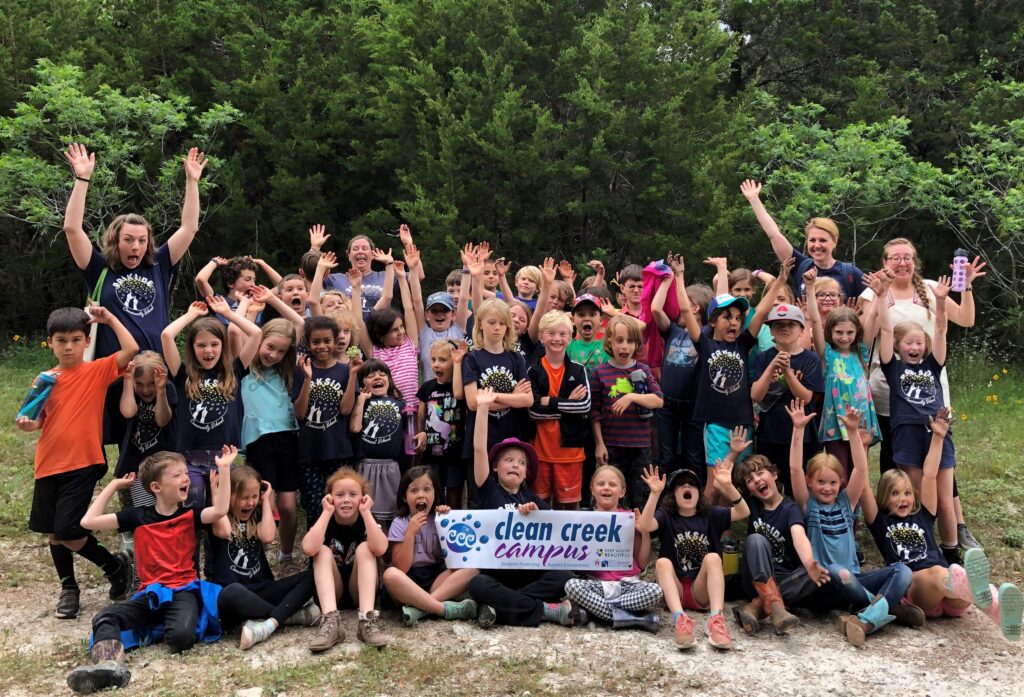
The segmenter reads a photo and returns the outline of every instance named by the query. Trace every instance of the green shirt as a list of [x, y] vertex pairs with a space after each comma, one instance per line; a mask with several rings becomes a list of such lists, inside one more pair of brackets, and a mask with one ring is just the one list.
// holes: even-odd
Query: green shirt
[[602, 340], [585, 341], [578, 339], [572, 339], [567, 348], [567, 354], [571, 360], [582, 364], [586, 369], [589, 375], [597, 366], [610, 360], [609, 356], [604, 352]]

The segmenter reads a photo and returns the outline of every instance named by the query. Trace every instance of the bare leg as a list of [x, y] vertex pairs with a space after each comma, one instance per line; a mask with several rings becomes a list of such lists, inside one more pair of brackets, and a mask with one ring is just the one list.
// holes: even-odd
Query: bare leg
[[326, 614], [337, 610], [337, 603], [344, 586], [343, 580], [342, 580], [330, 548], [324, 546], [313, 558], [313, 569], [315, 586], [321, 613]]
[[444, 617], [444, 606], [443, 601], [436, 598], [420, 587], [403, 572], [395, 567], [390, 567], [383, 573], [383, 582], [388, 591], [395, 600], [405, 605], [410, 605], [424, 611]]
[[940, 469], [937, 477], [938, 497], [938, 505], [937, 518], [941, 544], [949, 546], [958, 546], [956, 510], [954, 505], [953, 490], [954, 468]]
[[458, 569], [456, 570], [447, 570], [437, 577], [431, 587], [430, 596], [437, 600], [442, 601], [448, 600], [460, 595], [466, 591], [469, 581], [480, 572], [475, 569]]
[[707, 607], [712, 611], [722, 611], [724, 607], [724, 575], [721, 556], [712, 552], [705, 555], [700, 569], [692, 587], [693, 597], [698, 603]]
[[366, 542], [362, 542], [357, 546], [353, 574], [356, 578], [356, 584], [350, 583], [350, 592], [360, 612], [367, 615], [373, 612], [374, 608], [378, 574], [377, 561]]
[[683, 611], [679, 590], [678, 582], [672, 562], [666, 558], [659, 558], [656, 563], [656, 579], [662, 590], [666, 604], [670, 612], [674, 613]]

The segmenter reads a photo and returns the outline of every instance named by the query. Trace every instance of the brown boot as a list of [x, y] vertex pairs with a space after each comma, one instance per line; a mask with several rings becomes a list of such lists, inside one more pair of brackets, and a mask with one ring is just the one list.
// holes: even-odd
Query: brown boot
[[94, 663], [88, 666], [80, 666], [67, 675], [67, 683], [74, 692], [85, 694], [116, 687], [124, 687], [128, 685], [132, 674], [125, 664], [125, 657], [123, 645], [120, 640], [98, 640], [89, 652]]
[[781, 594], [774, 578], [769, 578], [766, 583], [754, 583], [755, 588], [761, 600], [765, 614], [771, 618], [772, 624], [777, 634], [786, 634], [799, 624], [800, 620], [786, 610]]
[[760, 622], [766, 617], [760, 596], [753, 599], [741, 606], [734, 606], [733, 610], [734, 618], [737, 624], [741, 626], [744, 631], [748, 636], [752, 636], [758, 633], [760, 629]]
[[896, 618], [896, 623], [904, 626], [918, 628], [923, 627], [926, 623], [926, 617], [923, 611], [918, 607], [910, 603], [901, 603], [900, 605], [890, 608], [888, 612]]
[[321, 615], [319, 622], [319, 629], [309, 645], [309, 650], [314, 653], [319, 653], [328, 650], [337, 643], [344, 640], [345, 635], [344, 630], [339, 612], [336, 610]]

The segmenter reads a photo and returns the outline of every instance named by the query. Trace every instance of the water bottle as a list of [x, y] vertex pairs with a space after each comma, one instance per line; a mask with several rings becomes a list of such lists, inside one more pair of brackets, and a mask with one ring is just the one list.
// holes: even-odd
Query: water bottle
[[416, 423], [416, 416], [415, 412], [407, 411], [404, 415], [404, 450], [406, 455], [416, 455], [415, 443]]
[[723, 574], [726, 576], [731, 576], [739, 573], [740, 559], [740, 547], [738, 541], [730, 535], [726, 537], [723, 537], [721, 542], [723, 562]]
[[[636, 369], [630, 373], [630, 380], [636, 394], [648, 394], [649, 390], [644, 371], [640, 369]], [[651, 418], [653, 414], [651, 409], [637, 405], [636, 408], [640, 419], [647, 419]]]
[[56, 377], [51, 372], [43, 372], [38, 375], [28, 393], [21, 408], [16, 415], [18, 417], [26, 416], [31, 420], [36, 420], [39, 416], [49, 396], [56, 381]]
[[966, 270], [969, 262], [968, 255], [968, 251], [961, 248], [955, 250], [952, 268], [952, 281], [951, 290], [959, 292], [963, 292], [967, 286]]

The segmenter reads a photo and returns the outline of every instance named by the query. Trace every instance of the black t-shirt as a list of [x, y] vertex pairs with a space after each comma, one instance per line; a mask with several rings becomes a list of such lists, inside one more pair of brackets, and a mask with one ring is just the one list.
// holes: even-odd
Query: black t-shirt
[[491, 509], [516, 510], [519, 505], [531, 502], [537, 504], [539, 509], [546, 510], [550, 507], [537, 497], [534, 493], [524, 482], [516, 493], [510, 493], [499, 484], [496, 474], [492, 472], [484, 483], [479, 489], [478, 497], [481, 509]]
[[162, 428], [156, 424], [155, 402], [144, 402], [136, 398], [137, 414], [129, 421], [125, 437], [120, 449], [119, 458], [115, 472], [115, 477], [121, 477], [129, 473], [137, 472], [142, 460], [155, 452], [164, 451], [174, 451], [176, 444], [176, 435], [173, 416], [177, 401], [177, 392], [173, 383], [168, 382], [166, 389], [166, 397], [172, 412], [172, 420]]
[[943, 392], [940, 382], [940, 376], [943, 366], [930, 354], [918, 365], [905, 364], [895, 354], [890, 362], [880, 364], [890, 390], [890, 419], [892, 427], [904, 425], [928, 425], [928, 416], [934, 416], [938, 409], [945, 406]]
[[384, 396], [369, 398], [364, 405], [362, 429], [356, 436], [357, 453], [359, 458], [398, 460], [403, 452], [403, 420], [402, 411], [405, 403], [391, 397]]
[[[792, 432], [792, 422], [786, 409], [793, 399], [793, 395], [785, 381], [777, 379], [771, 382], [765, 398], [759, 403], [762, 409], [756, 433], [758, 439], [768, 443], [785, 444], [790, 443]], [[824, 390], [824, 381], [821, 360], [815, 352], [804, 350], [799, 353], [791, 355], [790, 364], [793, 371], [801, 374], [799, 379], [801, 384], [813, 393], [822, 394]], [[767, 367], [779, 352], [777, 348], [773, 347], [757, 355], [755, 359], [754, 374], [756, 379], [760, 379]], [[817, 428], [805, 428], [804, 442], [811, 440], [816, 432]], [[805, 406], [805, 412], [812, 413], [816, 410], [813, 403], [808, 402]]]
[[712, 330], [709, 325], [702, 329], [700, 339], [696, 345], [699, 357], [697, 369], [697, 396], [693, 419], [698, 422], [731, 425], [753, 425], [753, 420], [748, 363], [749, 352], [756, 344], [756, 338], [747, 330], [742, 331], [735, 342], [717, 341], [712, 338]]
[[235, 393], [227, 398], [217, 389], [217, 371], [208, 371], [204, 373], [199, 389], [199, 396], [194, 398], [189, 395], [185, 385], [187, 373], [182, 365], [173, 381], [179, 395], [180, 402], [175, 414], [177, 441], [177, 451], [182, 453], [192, 450], [220, 450], [223, 444], [241, 446], [242, 401], [238, 389], [247, 371], [237, 357], [232, 364], [236, 385]]
[[770, 544], [773, 564], [782, 570], [791, 571], [799, 569], [802, 565], [791, 538], [791, 527], [796, 524], [804, 528], [804, 519], [800, 508], [790, 498], [784, 498], [774, 510], [765, 509], [760, 500], [753, 497], [746, 497], [750, 508], [750, 515], [748, 519], [748, 534], [756, 533], [765, 537]]
[[[306, 417], [300, 424], [300, 460], [305, 463], [328, 460], [346, 460], [354, 456], [348, 428], [348, 418], [340, 413], [340, 402], [349, 381], [349, 366], [339, 363], [329, 368], [319, 368], [313, 365]], [[296, 400], [302, 388], [305, 377], [301, 367], [297, 367], [293, 384], [292, 400]]]
[[[490, 386], [496, 393], [510, 394], [519, 382], [527, 378], [527, 369], [522, 355], [514, 351], [504, 351], [498, 355], [481, 348], [470, 351], [463, 361], [462, 368], [464, 386], [475, 383], [479, 390]], [[488, 448], [504, 439], [521, 436], [524, 423], [523, 415], [527, 410], [523, 408], [506, 408], [489, 412], [488, 434]], [[466, 434], [472, 434], [475, 426], [476, 412], [467, 410], [466, 423]], [[462, 457], [469, 458], [473, 456], [472, 438], [465, 438]]]
[[195, 565], [197, 537], [202, 525], [200, 508], [180, 507], [171, 515], [161, 515], [154, 506], [124, 508], [115, 514], [120, 532], [134, 532], [134, 549], [137, 573], [142, 588], [157, 583], [172, 589], [184, 587], [199, 577]]
[[702, 515], [686, 517], [671, 513], [662, 507], [657, 510], [654, 516], [659, 525], [658, 531], [660, 542], [659, 557], [671, 559], [677, 576], [682, 579], [694, 579], [698, 574], [704, 558], [710, 552], [721, 554], [721, 535], [731, 527], [731, 508], [713, 506]]
[[434, 377], [421, 385], [416, 396], [425, 407], [425, 419], [424, 428], [426, 439], [424, 458], [430, 461], [445, 461], [458, 460], [461, 456], [466, 410], [464, 401], [455, 399], [452, 383], [441, 384]]
[[664, 397], [679, 400], [693, 400], [695, 396], [695, 381], [698, 365], [698, 353], [687, 331], [672, 321], [666, 331], [660, 332], [664, 342], [664, 356], [659, 384]]
[[247, 536], [247, 526], [257, 527], [258, 522], [254, 520], [248, 523], [239, 523], [237, 534], [233, 533], [228, 540], [209, 534], [212, 571], [211, 580], [223, 587], [235, 582], [249, 587], [273, 579], [273, 575], [262, 544], [257, 535]]
[[328, 523], [323, 544], [331, 549], [336, 564], [340, 567], [348, 567], [354, 565], [356, 549], [360, 543], [366, 540], [367, 534], [364, 520], [360, 512], [352, 525], [342, 525], [332, 516]]
[[930, 568], [936, 566], [949, 567], [934, 538], [935, 516], [922, 506], [919, 511], [905, 518], [901, 518], [879, 511], [869, 529], [886, 564], [904, 563], [913, 571]]

